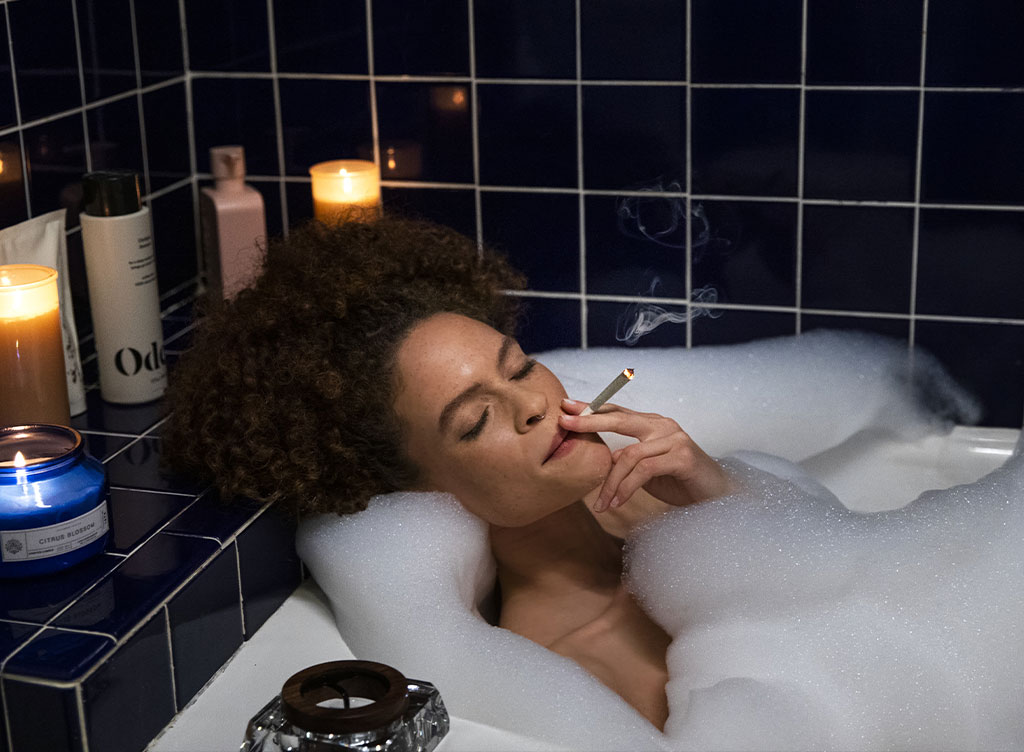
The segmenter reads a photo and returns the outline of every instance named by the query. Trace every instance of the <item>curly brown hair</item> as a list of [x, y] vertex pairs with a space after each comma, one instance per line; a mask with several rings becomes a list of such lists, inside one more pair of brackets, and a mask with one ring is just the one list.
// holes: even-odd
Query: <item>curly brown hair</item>
[[299, 513], [322, 512], [351, 513], [365, 508], [372, 495], [414, 487], [419, 471], [404, 454], [401, 426], [392, 408], [396, 382], [393, 370], [396, 349], [414, 324], [438, 312], [456, 312], [484, 322], [507, 334], [513, 334], [517, 300], [502, 291], [524, 287], [524, 280], [502, 257], [448, 228], [422, 221], [385, 217], [375, 222], [351, 222], [329, 227], [314, 221], [270, 243], [259, 279], [230, 302], [209, 304], [200, 314], [193, 345], [173, 370], [167, 400], [171, 413], [164, 435], [167, 459], [173, 467], [216, 486], [225, 500], [241, 495], [261, 500], [281, 500]]

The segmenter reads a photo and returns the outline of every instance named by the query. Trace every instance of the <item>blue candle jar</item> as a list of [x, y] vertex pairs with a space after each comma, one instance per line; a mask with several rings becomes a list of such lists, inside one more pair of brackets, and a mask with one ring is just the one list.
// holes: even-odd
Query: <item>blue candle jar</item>
[[67, 568], [103, 550], [107, 540], [109, 527], [107, 506], [109, 486], [102, 464], [84, 452], [81, 434], [69, 427], [45, 424], [0, 428], [0, 578], [16, 578], [46, 574]]

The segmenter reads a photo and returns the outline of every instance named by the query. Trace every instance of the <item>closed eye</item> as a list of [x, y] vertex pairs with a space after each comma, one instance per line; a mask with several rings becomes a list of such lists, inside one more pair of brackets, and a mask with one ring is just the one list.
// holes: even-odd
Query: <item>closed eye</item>
[[480, 418], [474, 426], [460, 437], [460, 441], [467, 441], [472, 440], [479, 436], [487, 422], [489, 415], [489, 407], [485, 409]]
[[526, 378], [537, 364], [537, 360], [531, 359], [517, 372], [510, 378], [513, 380], [520, 380]]

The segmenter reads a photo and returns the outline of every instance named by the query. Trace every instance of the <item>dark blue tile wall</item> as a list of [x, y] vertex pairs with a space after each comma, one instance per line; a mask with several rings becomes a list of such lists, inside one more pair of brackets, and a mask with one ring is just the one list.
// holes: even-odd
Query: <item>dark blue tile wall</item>
[[[267, 104], [275, 87], [267, 80], [193, 78], [186, 63], [188, 51], [212, 71], [269, 69], [266, 6], [261, 37], [231, 3], [203, 4], [212, 26], [195, 28], [208, 45], [188, 49], [178, 0], [42, 0], [0, 2], [0, 227], [55, 209], [66, 208], [69, 273], [88, 389], [86, 412], [73, 418], [90, 454], [104, 462], [111, 485], [109, 543], [105, 552], [63, 572], [22, 581], [0, 581], [0, 752], [82, 750], [141, 751], [293, 590], [302, 573], [292, 548], [293, 526], [254, 501], [225, 506], [206, 488], [168, 473], [160, 464], [160, 425], [166, 414], [160, 402], [129, 407], [105, 403], [99, 397], [78, 215], [81, 174], [90, 169], [135, 169], [152, 213], [168, 362], [188, 346], [198, 273], [195, 208], [199, 169], [207, 170], [205, 148], [223, 140], [246, 143], [259, 173], [278, 174], [277, 119]], [[193, 95], [228, 102], [218, 121], [190, 116]], [[283, 231], [280, 186], [263, 181], [272, 231]], [[238, 34], [222, 35], [226, 23], [238, 17]], [[272, 554], [261, 557], [251, 553], [272, 542]], [[368, 83], [350, 82], [361, 90], [364, 113]]]
[[[753, 4], [735, 0], [450, 0], [252, 1], [234, 0], [0, 0], [0, 226], [67, 207], [70, 278], [88, 382], [96, 379], [77, 213], [81, 172], [105, 166], [137, 169], [153, 216], [169, 361], [189, 345], [189, 304], [199, 277], [195, 208], [198, 188], [208, 180], [208, 147], [227, 142], [245, 145], [251, 179], [265, 197], [269, 231], [278, 234], [311, 216], [308, 164], [329, 158], [379, 158], [387, 211], [434, 219], [502, 249], [530, 276], [522, 334], [526, 348], [616, 345], [630, 306], [651, 299], [679, 318], [641, 339], [640, 346], [686, 346], [743, 341], [825, 327], [868, 329], [929, 348], [985, 402], [984, 424], [1019, 426], [1024, 408], [1024, 141], [1024, 70], [1018, 58], [1024, 11], [1016, 0], [862, 0], [791, 0]], [[74, 419], [113, 480], [111, 549], [61, 576], [0, 586], [0, 666], [7, 723], [0, 725], [0, 752], [27, 750], [37, 717], [47, 717], [48, 749], [138, 749], [204, 683], [227, 654], [261, 624], [299, 577], [287, 525], [256, 504], [222, 507], [213, 494], [159, 468], [161, 406], [126, 408], [104, 403], [92, 389], [87, 413]], [[116, 741], [109, 709], [142, 693], [153, 695], [132, 738]], [[152, 685], [142, 685], [130, 668], [152, 664]], [[268, 546], [279, 552], [269, 570], [253, 552]], [[194, 635], [207, 630], [217, 637], [204, 646]]]

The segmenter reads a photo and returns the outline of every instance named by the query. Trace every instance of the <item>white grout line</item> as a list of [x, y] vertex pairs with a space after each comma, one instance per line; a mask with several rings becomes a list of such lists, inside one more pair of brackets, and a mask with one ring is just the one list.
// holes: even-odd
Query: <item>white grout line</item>
[[244, 599], [241, 575], [241, 570], [240, 555], [237, 543], [237, 532], [230, 542], [234, 550], [236, 566], [236, 573], [238, 588], [238, 603], [240, 615], [241, 632], [244, 644], [246, 636], [246, 629], [244, 605]]
[[479, 104], [479, 98], [476, 75], [476, 54], [474, 0], [466, 0], [468, 19], [467, 23], [470, 76], [471, 118], [471, 142], [476, 238], [478, 253], [482, 255], [483, 243], [483, 215], [480, 185]]
[[[684, 107], [685, 117], [685, 158], [686, 162], [685, 181], [685, 191], [682, 196], [686, 215], [684, 220], [685, 232], [684, 258], [685, 262], [685, 290], [688, 298], [692, 297], [693, 276], [692, 271], [693, 250], [692, 237], [693, 203], [692, 190], [693, 160], [692, 137], [692, 87], [688, 85], [684, 88], [685, 103]], [[685, 39], [685, 74], [688, 81], [692, 81], [692, 0], [686, 0], [685, 13], [686, 34]], [[693, 315], [687, 315], [685, 322], [685, 345], [687, 349], [693, 347]]]
[[129, 0], [130, 20], [131, 24], [133, 55], [135, 66], [136, 89], [135, 93], [137, 105], [140, 131], [140, 143], [144, 182], [143, 189], [147, 197], [147, 201], [152, 202], [152, 191], [148, 155], [148, 146], [142, 89], [141, 64], [136, 23], [135, 0]]
[[586, 260], [586, 216], [584, 154], [582, 69], [582, 43], [581, 0], [576, 0], [574, 11], [575, 39], [575, 80], [577, 135], [577, 187], [579, 191], [578, 204], [579, 260], [580, 320], [580, 342], [583, 349], [588, 347], [587, 265]]
[[17, 71], [15, 63], [13, 38], [11, 28], [9, 6], [5, 4], [3, 8], [5, 16], [9, 63], [11, 71], [12, 90], [15, 112], [15, 124], [12, 128], [0, 130], [0, 137], [14, 132], [18, 134], [23, 187], [25, 198], [27, 217], [33, 217], [32, 213], [30, 189], [30, 182], [27, 178], [26, 167], [28, 163], [24, 140], [24, 130], [20, 105], [20, 96], [17, 84]]
[[801, 46], [798, 131], [797, 175], [796, 234], [795, 244], [794, 299], [796, 309], [795, 320], [795, 334], [800, 335], [802, 328], [801, 310], [802, 306], [803, 236], [804, 210], [806, 137], [805, 130], [806, 108], [807, 33], [808, 21], [808, 0], [803, 0], [801, 6]]
[[168, 602], [164, 603], [163, 607], [165, 628], [165, 632], [167, 643], [171, 681], [172, 702], [176, 713], [180, 710], [177, 699], [176, 676], [171, 626], [169, 614]]
[[190, 69], [190, 59], [188, 41], [186, 0], [178, 0], [179, 22], [179, 32], [181, 37], [184, 91], [186, 112], [186, 128], [189, 156], [189, 180], [192, 189], [193, 235], [195, 250], [196, 268], [199, 272], [197, 294], [203, 291], [204, 257], [203, 259], [199, 211], [199, 194], [195, 131], [192, 82], [193, 78]]
[[282, 234], [287, 238], [289, 225], [288, 214], [286, 184], [279, 178], [286, 173], [283, 137], [282, 112], [280, 89], [280, 80], [277, 74], [276, 27], [274, 15], [274, 0], [267, 0], [268, 43], [269, 47], [269, 61], [270, 65], [275, 126], [277, 158], [279, 175], [277, 180], [278, 186], [278, 197], [282, 221]]
[[925, 102], [926, 59], [927, 41], [928, 0], [923, 0], [920, 68], [919, 72], [918, 113], [916, 134], [914, 200], [912, 236], [912, 248], [910, 278], [910, 293], [908, 307], [910, 315], [908, 327], [908, 341], [912, 358], [916, 337], [916, 324], [917, 290], [919, 262], [921, 198], [921, 190], [923, 166], [923, 141]]
[[86, 172], [92, 172], [91, 141], [86, 106], [88, 100], [86, 96], [79, 23], [78, 22], [78, 13], [77, 0], [71, 0], [72, 10], [72, 18], [74, 31], [76, 55], [78, 66], [78, 76], [81, 102], [80, 115], [82, 123], [83, 133], [84, 154], [86, 163]]
[[77, 683], [74, 688], [75, 703], [76, 707], [80, 739], [82, 745], [81, 752], [90, 752], [88, 729], [86, 722], [86, 715], [83, 694], [83, 688], [81, 683]]
[[[581, 79], [583, 86], [662, 87], [677, 87], [689, 85], [697, 89], [762, 89], [797, 90], [801, 88], [800, 83], [710, 82], [693, 82], [677, 79], [646, 80], [642, 79]], [[366, 81], [372, 79], [377, 81], [393, 83], [471, 83], [475, 77], [461, 75], [415, 75], [393, 74], [372, 75], [364, 74], [301, 72], [279, 72], [276, 76], [287, 79]], [[557, 86], [574, 85], [579, 81], [575, 78], [476, 77], [476, 82], [483, 85], [518, 85]], [[812, 84], [803, 88], [815, 91], [901, 91], [918, 92], [920, 87], [912, 85]], [[976, 86], [926, 86], [926, 91], [957, 93], [1015, 93], [1024, 92], [1024, 87]], [[265, 71], [197, 71], [190, 72], [192, 76], [199, 78], [269, 79], [276, 74]]]

